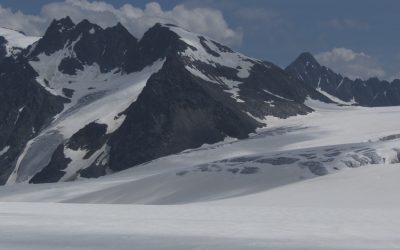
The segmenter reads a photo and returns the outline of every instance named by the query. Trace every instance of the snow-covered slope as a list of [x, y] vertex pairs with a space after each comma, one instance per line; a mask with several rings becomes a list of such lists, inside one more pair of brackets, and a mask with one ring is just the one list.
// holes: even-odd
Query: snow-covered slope
[[139, 166], [96, 179], [34, 185], [23, 183], [0, 187], [0, 248], [9, 249], [129, 249], [133, 246], [137, 249], [205, 249], [209, 250], [256, 249], [279, 249], [286, 250], [309, 249], [358, 249], [397, 249], [400, 244], [400, 203], [395, 191], [399, 189], [400, 168], [399, 159], [400, 128], [399, 107], [370, 108], [333, 105], [309, 99], [306, 103], [317, 111], [306, 116], [299, 116], [286, 119], [267, 118], [272, 127], [260, 129], [249, 138], [244, 140], [231, 139], [157, 159]]
[[238, 197], [210, 202], [206, 205], [234, 206], [263, 206], [300, 207], [321, 208], [344, 208], [363, 209], [367, 208], [380, 209], [398, 209], [400, 205], [397, 193], [393, 191], [399, 188], [398, 180], [400, 177], [400, 164], [377, 164], [358, 168], [348, 168], [336, 173], [279, 187], [275, 189], [265, 191], [245, 196]]
[[[314, 196], [301, 193], [294, 188], [280, 193], [288, 196], [276, 198], [274, 191], [249, 199], [233, 202], [227, 199], [225, 204], [197, 204], [168, 206], [130, 205], [27, 203], [0, 203], [0, 248], [12, 250], [44, 249], [125, 249], [178, 250], [195, 249], [220, 250], [265, 249], [296, 250], [300, 249], [309, 250], [363, 250], [367, 249], [382, 250], [396, 250], [400, 243], [400, 205], [396, 196], [381, 192], [390, 190], [381, 187], [382, 181], [377, 177], [388, 178], [388, 185], [393, 185], [392, 194], [399, 188], [398, 183], [394, 178], [399, 176], [399, 168], [378, 167], [375, 171], [359, 169], [352, 170], [358, 178], [351, 174], [347, 182], [329, 177], [311, 187], [297, 185], [300, 191], [311, 191]], [[343, 192], [346, 198], [356, 198], [354, 202], [346, 200], [349, 205], [329, 207], [333, 202], [323, 203], [332, 194], [338, 194], [326, 189], [333, 187]], [[379, 188], [367, 194], [362, 192], [366, 186], [355, 185], [354, 180]], [[368, 201], [376, 198], [383, 203], [378, 206], [368, 206]], [[289, 207], [284, 198], [298, 200], [299, 206], [292, 202]], [[348, 190], [340, 184], [357, 190], [350, 190], [350, 194], [362, 196], [356, 197], [345, 194]], [[354, 206], [362, 197], [361, 206]], [[342, 202], [343, 200], [333, 198], [332, 201]]]
[[7, 55], [12, 55], [16, 49], [17, 50], [24, 49], [31, 45], [40, 39], [40, 37], [31, 36], [27, 36], [24, 34], [20, 32], [11, 29], [5, 28], [0, 27], [0, 36], [4, 37], [6, 41], [6, 47]]
[[204, 145], [200, 148], [161, 158], [125, 171], [95, 180], [79, 181], [70, 183], [37, 185], [32, 186], [20, 185], [5, 186], [0, 189], [0, 201], [40, 201], [63, 202], [106, 203], [173, 204], [179, 203], [198, 202], [222, 199], [256, 193], [317, 177], [323, 175], [345, 171], [349, 168], [354, 168], [371, 165], [387, 164], [389, 166], [398, 162], [400, 122], [397, 118], [400, 108], [396, 107], [379, 108], [343, 107], [315, 102], [308, 103], [318, 111], [307, 116], [300, 116], [287, 119], [271, 120], [275, 125], [270, 128], [262, 129], [246, 140], [231, 140], [211, 145]]
[[[250, 139], [241, 141], [233, 140], [188, 151], [156, 160], [150, 163], [112, 175], [93, 180], [35, 185], [21, 184], [0, 187], [0, 247], [7, 249], [127, 249], [133, 246], [138, 249], [220, 249], [279, 249], [286, 250], [309, 249], [377, 249], [397, 249], [400, 244], [400, 203], [395, 191], [399, 189], [400, 167], [396, 154], [400, 131], [400, 122], [396, 118], [400, 107], [380, 108], [341, 107], [312, 102], [318, 112], [305, 117], [297, 117], [286, 120], [275, 120], [274, 128], [261, 130]], [[385, 162], [354, 168], [346, 168], [324, 176], [317, 176], [295, 164], [272, 165], [265, 161], [261, 165], [253, 162], [258, 159], [271, 159], [270, 155], [299, 158], [299, 162], [333, 159], [336, 167], [344, 167], [342, 160], [351, 160], [355, 163], [364, 158], [363, 153], [373, 151], [380, 157], [385, 157]], [[137, 203], [167, 204], [184, 203], [180, 205], [138, 205]], [[240, 169], [235, 173], [226, 170], [234, 167]], [[258, 167], [259, 171], [249, 171], [248, 167]], [[82, 204], [99, 202], [113, 204]], [[209, 161], [220, 162], [205, 165]], [[234, 161], [240, 156], [241, 162]], [[122, 205], [116, 203], [135, 203]]]

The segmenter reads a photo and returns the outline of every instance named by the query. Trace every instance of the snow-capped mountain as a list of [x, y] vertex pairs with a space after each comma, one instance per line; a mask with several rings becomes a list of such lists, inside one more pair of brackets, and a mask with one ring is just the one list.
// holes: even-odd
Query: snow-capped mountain
[[231, 138], [243, 139], [258, 128], [266, 125], [266, 117], [277, 117], [282, 118], [312, 112], [303, 102], [308, 98], [330, 101], [326, 97], [273, 64], [244, 56], [210, 39], [175, 26], [157, 24], [146, 32], [141, 39], [134, 38], [121, 24], [105, 29], [86, 20], [74, 25], [69, 17], [52, 22], [42, 38], [16, 56], [4, 58], [1, 69], [3, 102], [2, 109], [1, 170], [1, 183], [30, 182], [48, 182], [72, 180], [81, 177], [96, 177], [128, 168], [170, 154]]
[[[190, 32], [174, 25], [156, 24], [139, 39], [134, 37], [120, 24], [105, 29], [86, 20], [76, 24], [68, 17], [52, 22], [43, 37], [25, 49], [11, 55], [6, 53], [0, 63], [0, 176], [0, 184], [26, 182], [35, 183], [65, 181], [102, 176], [129, 168], [172, 154], [231, 139], [244, 139], [261, 127], [269, 126], [271, 121], [310, 113], [315, 110], [307, 103], [312, 100], [328, 103], [350, 104], [356, 102], [361, 104], [359, 97], [341, 99], [330, 93], [326, 86], [340, 76], [319, 65], [310, 55], [304, 54], [285, 71], [271, 63], [248, 57], [204, 36]], [[319, 69], [315, 74], [325, 71], [323, 79], [313, 74], [315, 66]], [[313, 82], [319, 78], [319, 85]]]
[[353, 80], [334, 72], [330, 69], [324, 66], [320, 65], [314, 57], [310, 53], [306, 52], [301, 54], [297, 59], [286, 68], [286, 71], [295, 77], [314, 88], [321, 93], [338, 103], [348, 105], [355, 104], [363, 106], [387, 106], [400, 105], [400, 80], [396, 79], [391, 82], [380, 80], [377, 78], [371, 78], [365, 81], [360, 79]]

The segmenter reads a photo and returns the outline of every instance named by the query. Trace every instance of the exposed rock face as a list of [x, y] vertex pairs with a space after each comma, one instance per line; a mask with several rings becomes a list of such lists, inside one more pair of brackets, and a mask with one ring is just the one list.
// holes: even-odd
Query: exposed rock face
[[5, 57], [7, 53], [6, 46], [7, 41], [6, 40], [3, 36], [0, 36], [0, 61]]
[[166, 155], [179, 152], [185, 149], [198, 147], [205, 143], [214, 143], [222, 140], [227, 136], [238, 138], [244, 138], [257, 127], [261, 125], [252, 118], [243, 113], [237, 104], [224, 92], [216, 89], [208, 83], [194, 77], [182, 67], [178, 57], [169, 57], [163, 69], [149, 79], [147, 85], [136, 102], [131, 105], [124, 113], [127, 117], [124, 123], [112, 136], [109, 143], [111, 148], [110, 155], [110, 168], [117, 171]]
[[400, 80], [395, 80], [391, 82], [386, 81], [382, 81], [376, 78], [371, 78], [365, 81], [360, 79], [352, 80], [334, 72], [330, 69], [319, 64], [313, 56], [309, 53], [303, 53], [291, 64], [286, 69], [287, 72], [312, 87], [322, 92], [325, 92], [342, 100], [343, 101], [361, 105], [362, 106], [385, 106], [400, 105]]
[[[108, 138], [106, 134], [107, 130], [107, 126], [103, 124], [94, 123], [94, 122], [87, 125], [74, 134], [65, 144], [61, 143], [56, 149], [53, 153], [50, 162], [39, 172], [30, 180], [30, 183], [38, 183], [57, 182], [66, 174], [66, 170], [68, 166], [73, 160], [65, 155], [65, 150], [80, 151], [84, 151], [82, 159], [85, 160], [89, 159], [90, 157], [104, 145]], [[86, 177], [92, 177], [91, 175]], [[77, 176], [78, 172], [75, 173]], [[72, 177], [76, 177], [75, 175]]]
[[50, 55], [69, 46], [73, 45], [73, 50], [75, 57], [68, 57], [64, 58], [59, 66], [59, 70], [64, 73], [72, 75], [76, 74], [76, 70], [82, 70], [84, 65], [91, 65], [95, 63], [99, 65], [101, 72], [104, 73], [116, 68], [124, 68], [126, 63], [127, 57], [132, 51], [136, 52], [138, 48], [137, 39], [130, 34], [121, 24], [109, 28], [103, 29], [97, 25], [85, 20], [76, 25], [68, 17], [63, 19], [53, 21], [43, 37], [29, 54], [32, 59], [42, 53]]
[[10, 147], [8, 151], [0, 156], [0, 183], [4, 183], [12, 171], [18, 157], [24, 149], [28, 140], [36, 136], [43, 127], [51, 121], [52, 117], [58, 113], [63, 109], [63, 105], [67, 100], [63, 98], [54, 96], [49, 93], [45, 90], [35, 81], [36, 73], [28, 63], [22, 59], [14, 59], [10, 57], [5, 57], [0, 63], [0, 148]]
[[[189, 49], [196, 53], [200, 49], [182, 42], [177, 35], [167, 28], [156, 24], [144, 37], [149, 40], [157, 40], [161, 33], [171, 44], [158, 51], [161, 56], [167, 54], [167, 58], [162, 70], [152, 76], [140, 96], [123, 114], [127, 117], [122, 125], [112, 136], [108, 144], [110, 148], [109, 167], [115, 172], [166, 155], [176, 153], [189, 148], [196, 148], [205, 143], [214, 143], [222, 140], [226, 137], [244, 138], [262, 124], [255, 119], [270, 115], [285, 118], [292, 115], [307, 114], [313, 110], [302, 104], [308, 96], [327, 101], [329, 100], [303, 83], [289, 77], [284, 71], [269, 63], [247, 59], [252, 66], [247, 77], [239, 78], [237, 69], [221, 65], [212, 65], [200, 61], [195, 58], [189, 58], [184, 52]], [[192, 74], [186, 67], [194, 68], [212, 79], [228, 79], [239, 83], [237, 89], [240, 100], [235, 99], [225, 90], [231, 90], [224, 84], [217, 84]], [[206, 52], [214, 57], [223, 57], [223, 53], [235, 53], [226, 47], [214, 42], [216, 46], [213, 51], [207, 44], [205, 37], [199, 37], [200, 42]], [[153, 34], [154, 38], [150, 39]]]
[[87, 125], [72, 136], [68, 141], [66, 147], [73, 150], [85, 150], [86, 152], [84, 159], [87, 159], [103, 146], [107, 139], [107, 134], [106, 136], [107, 129], [107, 125], [103, 124], [99, 124], [94, 122]]
[[53, 154], [51, 159], [48, 165], [46, 166], [29, 181], [31, 183], [43, 183], [56, 182], [60, 180], [64, 175], [65, 174], [64, 170], [69, 166], [67, 165], [73, 161], [69, 158], [66, 158], [63, 151], [64, 145], [60, 144], [56, 149]]
[[187, 45], [179, 41], [178, 35], [172, 32], [167, 28], [160, 24], [156, 24], [145, 33], [142, 38], [139, 42], [136, 50], [129, 50], [126, 55], [125, 72], [131, 72], [138, 71], [142, 69], [146, 66], [161, 58], [165, 58], [169, 53], [173, 53], [183, 49], [187, 47]]

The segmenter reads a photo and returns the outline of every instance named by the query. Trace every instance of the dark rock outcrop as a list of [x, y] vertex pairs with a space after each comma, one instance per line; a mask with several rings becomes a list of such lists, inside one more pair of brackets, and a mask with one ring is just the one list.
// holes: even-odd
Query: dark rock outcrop
[[7, 42], [6, 39], [2, 36], [0, 36], [0, 62], [7, 54], [6, 46]]
[[103, 124], [100, 124], [93, 122], [81, 129], [72, 136], [68, 141], [66, 145], [67, 148], [77, 151], [78, 150], [83, 150], [87, 151], [83, 159], [88, 159], [98, 150], [103, 146], [108, 138], [107, 133], [106, 135], [107, 129], [107, 125]]
[[67, 100], [63, 98], [54, 96], [47, 92], [35, 79], [37, 74], [29, 64], [24, 59], [16, 59], [8, 57], [0, 62], [0, 149], [9, 146], [7, 153], [0, 156], [0, 183], [4, 183], [12, 171], [15, 163], [19, 155], [25, 147], [28, 140], [34, 137], [41, 129], [44, 125], [49, 123], [54, 115], [62, 111], [63, 105]]
[[110, 168], [115, 171], [121, 170], [166, 155], [179, 152], [185, 149], [198, 147], [205, 143], [214, 143], [222, 140], [227, 136], [239, 138], [244, 138], [261, 124], [244, 114], [229, 96], [221, 90], [216, 91], [211, 84], [197, 79], [182, 67], [180, 59], [176, 56], [170, 56], [167, 60], [163, 69], [149, 79], [147, 85], [137, 100], [124, 113], [127, 117], [122, 125], [111, 137], [109, 142], [110, 148]]
[[29, 183], [47, 183], [56, 182], [60, 180], [64, 175], [66, 173], [62, 170], [65, 170], [70, 162], [73, 161], [69, 158], [66, 158], [63, 150], [65, 145], [61, 144], [60, 144], [55, 151], [48, 165], [45, 167], [30, 180]]

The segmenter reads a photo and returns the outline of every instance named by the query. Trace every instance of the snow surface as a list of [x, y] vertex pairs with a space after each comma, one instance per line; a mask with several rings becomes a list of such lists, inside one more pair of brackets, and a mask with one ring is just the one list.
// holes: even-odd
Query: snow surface
[[10, 29], [0, 27], [0, 36], [3, 36], [7, 41], [6, 48], [8, 56], [12, 54], [14, 49], [17, 48], [24, 49], [26, 48], [40, 39], [40, 37], [28, 36], [25, 35], [20, 32]]
[[[261, 129], [247, 140], [229, 140], [211, 145], [204, 145], [197, 149], [187, 150], [175, 155], [167, 156], [122, 172], [94, 180], [89, 180], [70, 183], [49, 184], [29, 186], [29, 191], [22, 185], [13, 185], [0, 188], [0, 200], [15, 201], [83, 202], [98, 203], [178, 204], [192, 202], [200, 202], [244, 195], [263, 191], [308, 179], [318, 177], [314, 172], [310, 171], [309, 162], [323, 163], [325, 170], [316, 169], [328, 173], [336, 173], [350, 166], [355, 167], [376, 164], [389, 164], [398, 162], [400, 120], [397, 119], [400, 107], [369, 108], [350, 106], [344, 107], [310, 100], [306, 103], [318, 111], [305, 116], [300, 116], [283, 119], [270, 120], [270, 127]], [[390, 135], [394, 139], [382, 140]], [[124, 190], [136, 190], [128, 192]]]
[[377, 166], [353, 169], [276, 189], [248, 196], [198, 204], [156, 206], [152, 205], [84, 204], [12, 202], [0, 202], [0, 248], [12, 250], [33, 249], [154, 249], [181, 250], [192, 249], [222, 250], [249, 249], [279, 249], [283, 250], [312, 249], [355, 249], [359, 250], [372, 249], [399, 249], [400, 241], [400, 203], [396, 195], [399, 186], [400, 166]]
[[353, 106], [340, 106], [309, 99], [305, 103], [317, 111], [306, 116], [299, 116], [282, 119], [266, 117], [269, 127], [260, 129], [246, 140], [227, 139], [223, 142], [181, 152], [117, 173], [97, 179], [59, 183], [31, 185], [24, 183], [0, 187], [0, 249], [211, 249], [360, 249], [400, 249], [400, 202], [398, 195], [400, 172], [400, 121], [398, 117], [400, 107], [369, 108]]
[[400, 205], [400, 201], [398, 195], [395, 191], [399, 187], [398, 180], [400, 177], [400, 164], [382, 164], [366, 166], [361, 168], [348, 168], [336, 173], [315, 178], [283, 186], [270, 190], [254, 194], [211, 202], [207, 202], [208, 205], [233, 206], [274, 206], [278, 205], [284, 207], [336, 208], [343, 209], [347, 208], [358, 209], [368, 208], [375, 209], [398, 209]]

